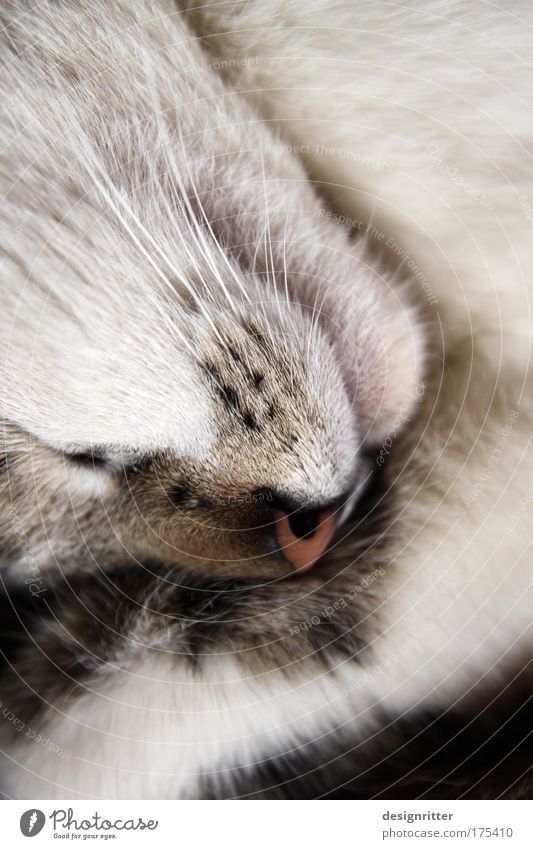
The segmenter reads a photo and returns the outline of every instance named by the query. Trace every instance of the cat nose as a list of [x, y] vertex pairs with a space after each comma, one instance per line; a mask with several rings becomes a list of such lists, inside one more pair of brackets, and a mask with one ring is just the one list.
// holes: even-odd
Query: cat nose
[[334, 533], [336, 524], [334, 510], [328, 509], [297, 510], [289, 513], [280, 509], [273, 510], [277, 541], [284, 556], [297, 572], [304, 571], [312, 566], [322, 555], [326, 549]]

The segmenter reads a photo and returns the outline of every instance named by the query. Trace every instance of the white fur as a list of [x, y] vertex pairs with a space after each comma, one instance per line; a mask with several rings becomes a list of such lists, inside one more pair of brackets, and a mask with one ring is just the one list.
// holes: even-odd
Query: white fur
[[[320, 176], [343, 215], [371, 224], [414, 260], [423, 297], [434, 293], [433, 314], [446, 346], [439, 401], [427, 413], [427, 428], [413, 447], [418, 459], [405, 470], [405, 509], [394, 529], [382, 604], [375, 614], [380, 632], [373, 645], [373, 661], [363, 669], [339, 660], [340, 672], [323, 674], [311, 662], [288, 682], [280, 672], [250, 677], [236, 658], [213, 657], [202, 682], [168, 659], [147, 670], [141, 657], [117, 673], [111, 672], [62, 716], [53, 715], [43, 727], [70, 752], [63, 762], [36, 749], [30, 758], [20, 749], [10, 753], [26, 764], [14, 779], [12, 792], [29, 796], [193, 796], [201, 772], [250, 762], [347, 721], [364, 730], [361, 714], [378, 700], [388, 709], [400, 711], [421, 703], [448, 706], [505, 663], [520, 646], [530, 650], [532, 596], [530, 560], [532, 494], [530, 346], [531, 226], [525, 203], [533, 203], [531, 167], [533, 87], [529, 65], [531, 4], [515, 3], [513, 10], [438, 0], [402, 4], [298, 2], [274, 0], [268, 4], [219, 5], [197, 13], [205, 32], [224, 32], [212, 48], [230, 79], [280, 127], [290, 143], [302, 147], [313, 174]], [[337, 153], [319, 153], [322, 144]]]
[[[251, 767], [280, 747], [281, 752], [288, 751], [308, 736], [330, 729], [332, 714], [339, 725], [349, 722], [352, 727], [358, 720], [348, 690], [352, 679], [342, 671], [333, 679], [322, 667], [311, 665], [304, 676], [281, 677], [278, 672], [257, 678], [251, 675], [243, 678], [241, 666], [234, 658], [214, 655], [204, 669], [202, 680], [176, 662], [176, 658], [161, 656], [159, 661], [124, 663], [121, 669], [109, 669], [103, 678], [72, 706], [46, 724], [45, 737], [59, 742], [66, 754], [62, 757], [35, 744], [29, 752], [27, 742], [9, 754], [23, 766], [11, 765], [8, 792], [19, 798], [75, 798], [80, 797], [115, 798], [195, 798], [203, 775], [239, 766]], [[358, 699], [361, 711], [373, 701], [368, 687]]]

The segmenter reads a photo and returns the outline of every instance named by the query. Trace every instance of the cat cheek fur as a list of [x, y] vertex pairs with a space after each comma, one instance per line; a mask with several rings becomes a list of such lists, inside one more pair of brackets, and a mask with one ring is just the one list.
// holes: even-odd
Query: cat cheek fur
[[366, 448], [374, 449], [382, 444], [393, 431], [397, 433], [413, 414], [424, 393], [425, 355], [425, 342], [422, 317], [409, 303], [407, 289], [402, 302], [399, 290], [392, 289], [385, 293], [381, 301], [363, 317], [354, 313], [348, 303], [342, 321], [338, 355], [346, 382], [360, 425], [362, 442]]

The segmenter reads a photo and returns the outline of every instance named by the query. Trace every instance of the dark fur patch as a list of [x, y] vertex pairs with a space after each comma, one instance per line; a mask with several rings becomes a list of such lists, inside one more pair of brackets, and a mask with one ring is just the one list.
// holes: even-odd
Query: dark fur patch
[[212, 378], [218, 382], [222, 382], [222, 380], [220, 372], [216, 365], [211, 362], [199, 363], [202, 370], [203, 370]]
[[242, 361], [240, 356], [233, 346], [226, 344], [225, 348], [230, 354], [233, 360], [237, 363], [242, 364]]
[[222, 400], [228, 408], [234, 410], [239, 411], [239, 402], [237, 393], [230, 387], [226, 384], [221, 384], [218, 388], [218, 393]]
[[251, 379], [255, 389], [259, 391], [264, 383], [264, 376], [257, 372], [252, 372]]
[[100, 450], [89, 450], [77, 452], [63, 452], [63, 455], [68, 461], [92, 468], [104, 467], [108, 464], [108, 460]]
[[204, 363], [202, 367], [208, 374], [213, 381], [216, 392], [228, 410], [237, 414], [244, 426], [250, 430], [257, 431], [261, 429], [260, 424], [254, 415], [248, 410], [244, 408], [237, 392], [235, 389], [223, 381], [222, 376], [218, 368], [212, 363]]
[[260, 425], [252, 414], [245, 410], [242, 414], [242, 418], [244, 425], [248, 428], [252, 430], [260, 430]]
[[186, 484], [174, 484], [170, 489], [168, 493], [170, 499], [175, 506], [182, 506], [186, 502], [190, 495], [190, 487]]
[[533, 758], [531, 754], [531, 738], [533, 731], [532, 661], [521, 670], [519, 685], [512, 670], [507, 681], [486, 689], [484, 705], [474, 704], [466, 714], [451, 709], [441, 713], [417, 711], [398, 717], [381, 714], [379, 728], [372, 727], [367, 736], [353, 737], [340, 730], [333, 731], [317, 740], [301, 741], [291, 752], [274, 755], [255, 767], [210, 775], [204, 782], [202, 796], [206, 798], [326, 799], [462, 799], [533, 798]]
[[271, 353], [271, 346], [268, 342], [258, 326], [253, 322], [248, 319], [243, 322], [243, 327], [246, 331], [255, 341], [260, 348], [265, 352], [269, 354]]

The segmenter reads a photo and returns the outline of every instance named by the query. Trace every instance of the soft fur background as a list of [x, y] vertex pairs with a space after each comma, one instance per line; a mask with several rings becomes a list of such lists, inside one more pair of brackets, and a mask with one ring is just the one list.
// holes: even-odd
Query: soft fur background
[[[285, 640], [290, 619], [268, 619], [273, 599], [257, 593], [245, 602], [255, 606], [255, 631], [212, 632], [199, 617], [197, 632], [213, 640], [215, 655], [205, 662], [200, 689], [194, 665], [170, 669], [162, 653], [155, 664], [150, 619], [119, 622], [133, 642], [152, 639], [152, 655], [104, 654], [107, 664], [90, 691], [50, 721], [45, 732], [83, 762], [78, 793], [99, 795], [105, 773], [107, 795], [194, 795], [210, 770], [244, 767], [245, 782], [228, 780], [226, 795], [244, 795], [269, 785], [248, 777], [254, 763], [279, 755], [283, 766], [307, 747], [309, 761], [292, 768], [297, 776], [314, 764], [314, 744], [324, 759], [331, 731], [335, 758], [343, 736], [366, 724], [370, 739], [383, 712], [399, 721], [417, 714], [439, 718], [445, 710], [478, 718], [497, 693], [520, 679], [530, 660], [533, 594], [530, 545], [533, 504], [531, 437], [533, 418], [530, 371], [533, 193], [531, 161], [533, 81], [529, 64], [533, 11], [529, 3], [514, 2], [512, 10], [464, 0], [400, 3], [279, 0], [275, 2], [188, 4], [183, 11], [217, 69], [279, 133], [280, 143], [295, 145], [332, 219], [370, 242], [375, 253], [414, 278], [431, 340], [424, 400], [406, 435], [390, 433], [392, 486], [400, 509], [378, 554], [387, 580], [376, 579], [361, 605], [371, 638], [362, 668], [352, 662], [359, 647], [350, 642], [348, 658], [338, 650], [336, 632], [327, 648]], [[490, 776], [499, 754], [445, 789], [449, 795], [529, 795], [527, 751], [519, 768], [493, 782]], [[29, 757], [21, 748], [13, 756], [46, 780], [33, 786], [34, 793], [60, 793], [66, 761], [42, 765], [40, 752]], [[332, 787], [354, 778], [353, 757], [333, 769]], [[375, 780], [382, 793], [398, 794], [393, 767]], [[388, 737], [393, 762], [401, 761], [404, 735]], [[106, 771], [94, 754], [97, 737], [106, 738]], [[377, 792], [365, 777], [365, 758], [360, 759], [361, 795]], [[522, 745], [532, 725], [527, 716], [516, 743]], [[417, 770], [428, 752], [422, 748], [409, 761]], [[13, 785], [22, 793], [27, 779], [23, 769]], [[429, 751], [438, 750], [442, 736], [429, 740]], [[114, 596], [108, 600], [110, 621], [115, 621]], [[285, 644], [289, 646], [283, 672], [278, 671]], [[313, 638], [326, 640], [330, 632], [316, 629]], [[333, 602], [339, 583], [327, 585]], [[314, 611], [312, 588], [304, 602]], [[526, 702], [521, 689], [512, 705]], [[164, 771], [176, 780], [170, 787]]]

